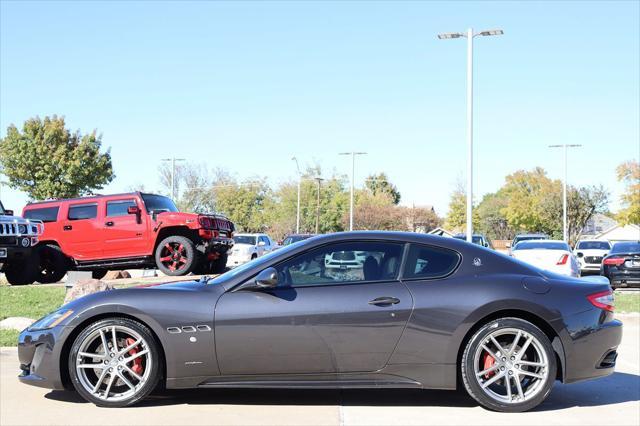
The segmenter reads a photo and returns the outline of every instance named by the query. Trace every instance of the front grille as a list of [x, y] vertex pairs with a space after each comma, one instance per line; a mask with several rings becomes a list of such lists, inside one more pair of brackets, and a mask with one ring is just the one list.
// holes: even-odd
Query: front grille
[[17, 235], [18, 233], [18, 224], [14, 223], [0, 223], [0, 235]]
[[603, 259], [603, 257], [601, 256], [586, 256], [585, 258], [585, 262], [591, 264], [601, 264]]

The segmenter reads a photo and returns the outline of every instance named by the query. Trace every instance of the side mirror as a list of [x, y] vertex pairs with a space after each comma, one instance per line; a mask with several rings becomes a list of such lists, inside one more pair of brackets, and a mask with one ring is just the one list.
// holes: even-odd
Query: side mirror
[[9, 216], [13, 216], [14, 215], [14, 211], [12, 210], [5, 210], [5, 215]]
[[489, 243], [487, 242], [485, 242], [484, 245], [484, 247], [489, 247]]
[[140, 210], [138, 206], [129, 206], [127, 210], [127, 213], [132, 215], [136, 214], [134, 215], [140, 214]]
[[266, 289], [271, 288], [275, 288], [278, 283], [278, 274], [276, 268], [270, 267], [263, 270], [257, 275], [255, 279], [255, 283], [258, 288], [262, 288]]
[[267, 244], [263, 241], [259, 241], [257, 245], [260, 246], [264, 246]]
[[577, 255], [578, 258], [581, 258], [585, 255], [581, 252], [578, 252]]

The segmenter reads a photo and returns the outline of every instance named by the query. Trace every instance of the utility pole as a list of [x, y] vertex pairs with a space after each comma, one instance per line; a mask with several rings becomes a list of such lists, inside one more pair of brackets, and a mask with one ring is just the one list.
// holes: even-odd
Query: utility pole
[[319, 226], [320, 206], [320, 191], [321, 183], [324, 179], [320, 177], [316, 177], [314, 178], [317, 182], [317, 201], [316, 216], [315, 233], [319, 235]]
[[175, 188], [176, 187], [175, 182], [176, 162], [185, 161], [187, 161], [185, 159], [172, 157], [173, 158], [162, 159], [161, 161], [171, 162], [171, 197], [174, 202], [176, 201], [176, 197]]
[[564, 168], [563, 191], [563, 238], [565, 242], [568, 242], [568, 234], [567, 211], [567, 180], [568, 158], [568, 148], [579, 147], [583, 146], [580, 144], [558, 144], [554, 145], [549, 145], [548, 148], [563, 148], [564, 152]]
[[301, 186], [302, 174], [301, 174], [298, 162], [297, 157], [293, 156], [292, 159], [296, 164], [298, 174], [297, 191], [297, 202], [296, 225], [296, 233], [299, 234], [300, 232], [300, 208], [301, 190]]
[[354, 210], [354, 185], [355, 163], [355, 155], [364, 155], [368, 153], [364, 152], [343, 152], [338, 155], [351, 155], [352, 163], [351, 175], [350, 192], [350, 223], [349, 230], [353, 232]]
[[473, 39], [478, 36], [484, 36], [503, 35], [503, 30], [490, 30], [474, 33], [473, 29], [469, 28], [466, 33], [445, 33], [437, 35], [439, 39], [444, 39], [467, 38], [467, 146], [467, 175], [466, 236], [467, 242], [472, 242], [473, 227], [472, 222], [473, 186]]

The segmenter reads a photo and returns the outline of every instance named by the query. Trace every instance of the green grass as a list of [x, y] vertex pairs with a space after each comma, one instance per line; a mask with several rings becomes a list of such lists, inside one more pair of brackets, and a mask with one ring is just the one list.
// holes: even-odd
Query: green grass
[[65, 287], [19, 286], [0, 286], [0, 320], [10, 317], [27, 317], [35, 320], [53, 311], [63, 304], [65, 293]]
[[640, 292], [619, 292], [619, 291], [615, 293], [615, 311], [618, 312], [623, 313], [640, 312]]
[[10, 330], [2, 329], [0, 332], [0, 347], [8, 347], [17, 346], [18, 338], [20, 331], [16, 330]]

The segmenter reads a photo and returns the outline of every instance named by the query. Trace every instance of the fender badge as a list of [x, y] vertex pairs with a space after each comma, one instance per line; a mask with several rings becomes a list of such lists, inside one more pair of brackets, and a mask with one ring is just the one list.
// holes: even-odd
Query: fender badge
[[480, 258], [477, 257], [473, 259], [473, 265], [477, 267], [478, 267], [482, 266], [482, 262]]

